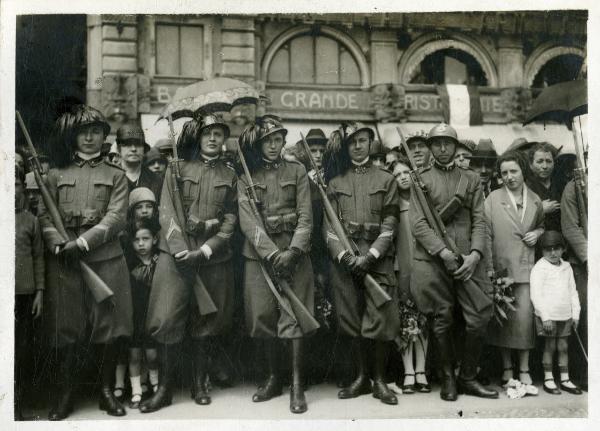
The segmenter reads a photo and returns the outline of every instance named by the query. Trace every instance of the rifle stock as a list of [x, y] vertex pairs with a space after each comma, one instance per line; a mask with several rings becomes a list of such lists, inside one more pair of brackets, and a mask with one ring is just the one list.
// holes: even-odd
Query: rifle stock
[[[70, 239], [62, 221], [62, 217], [54, 200], [48, 189], [47, 182], [42, 175], [41, 170], [41, 165], [39, 161], [38, 156], [27, 129], [19, 112], [16, 110], [16, 116], [22, 132], [26, 139], [26, 141], [32, 160], [31, 164], [35, 180], [38, 186], [46, 209], [51, 218], [58, 233], [61, 237], [64, 244]], [[84, 261], [79, 260], [82, 278], [96, 302], [99, 303], [114, 295], [113, 291], [109, 287]]]
[[[411, 192], [415, 194], [420, 207], [429, 225], [435, 233], [444, 243], [445, 247], [454, 253], [458, 257], [460, 267], [463, 262], [462, 256], [456, 245], [449, 238], [444, 224], [436, 208], [432, 202], [427, 187], [421, 179], [418, 169], [411, 155], [403, 135], [399, 127], [396, 128], [401, 140], [401, 144], [410, 161], [411, 167], [410, 175], [414, 186]], [[472, 306], [476, 311], [480, 311], [489, 306], [491, 302], [490, 298], [479, 287], [472, 279], [459, 282], [467, 294]]]
[[[318, 168], [313, 158], [305, 138], [301, 132], [301, 138], [303, 145], [305, 151], [317, 176], [316, 184], [322, 199], [327, 219], [329, 223], [345, 249], [351, 252], [355, 249], [349, 239], [342, 224], [337, 215], [326, 192], [324, 183], [318, 171]], [[371, 298], [377, 309], [389, 302], [393, 299], [370, 274], [366, 274], [363, 281], [367, 293]]]
[[[178, 156], [172, 117], [169, 113], [168, 120], [171, 132], [170, 137], [173, 148], [174, 156], [171, 165], [171, 170], [170, 174], [171, 184], [170, 192], [172, 201], [175, 211], [177, 222], [181, 229], [181, 233], [188, 250], [191, 250], [191, 242], [186, 230], [186, 219], [182, 199], [179, 188], [179, 181]], [[199, 308], [199, 312], [201, 316], [209, 315], [217, 312], [217, 308], [199, 274], [194, 269], [194, 276], [192, 280], [194, 294]]]
[[[320, 327], [318, 322], [294, 292], [285, 279], [277, 279], [277, 284], [285, 296], [285, 298], [281, 295], [263, 261], [258, 261], [265, 279], [269, 287], [281, 308], [297, 323], [304, 335], [314, 331]], [[249, 196], [248, 201], [257, 223], [262, 230], [266, 232], [261, 215], [256, 204], [258, 200], [252, 179], [242, 151], [238, 144], [238, 152], [242, 166], [248, 182], [247, 192]]]

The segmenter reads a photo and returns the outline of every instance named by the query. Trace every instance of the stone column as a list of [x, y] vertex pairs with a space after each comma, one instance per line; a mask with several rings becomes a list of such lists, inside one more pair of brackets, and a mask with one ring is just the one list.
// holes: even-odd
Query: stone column
[[524, 86], [524, 63], [523, 46], [521, 40], [515, 37], [511, 37], [501, 36], [498, 41], [498, 59], [497, 63], [499, 79], [499, 88], [512, 87], [520, 87]]
[[101, 93], [103, 76], [102, 69], [102, 24], [100, 15], [87, 15], [87, 72], [86, 95], [86, 103], [97, 108], [101, 108]]
[[222, 22], [221, 45], [221, 75], [241, 79], [247, 81], [253, 81], [255, 78], [255, 32], [254, 19], [250, 17], [224, 16]]

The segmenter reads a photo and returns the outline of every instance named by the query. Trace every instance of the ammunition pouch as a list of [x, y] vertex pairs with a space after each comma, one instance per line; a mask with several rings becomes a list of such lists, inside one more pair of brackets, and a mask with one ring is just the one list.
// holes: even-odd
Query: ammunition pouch
[[217, 233], [219, 228], [220, 228], [221, 222], [220, 220], [215, 218], [207, 220], [202, 220], [194, 215], [190, 215], [187, 219], [186, 228], [186, 232], [192, 235], [197, 236], [203, 236], [208, 237], [212, 236]]
[[466, 177], [461, 174], [454, 196], [439, 210], [440, 217], [444, 223], [448, 223], [452, 218], [465, 201], [467, 195], [468, 187], [468, 181]]
[[285, 232], [293, 232], [296, 228], [298, 220], [298, 217], [296, 213], [287, 213], [289, 214], [268, 216], [265, 219], [265, 228], [268, 234], [277, 234]]
[[381, 231], [381, 225], [377, 223], [359, 223], [350, 221], [345, 223], [347, 232], [349, 237], [356, 240], [363, 239], [369, 241], [374, 241], [379, 235]]

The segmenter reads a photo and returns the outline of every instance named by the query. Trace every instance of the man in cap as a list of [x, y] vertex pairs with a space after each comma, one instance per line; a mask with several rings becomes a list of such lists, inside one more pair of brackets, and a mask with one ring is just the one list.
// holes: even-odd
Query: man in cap
[[311, 313], [314, 308], [314, 283], [312, 267], [309, 256], [312, 227], [312, 211], [309, 181], [305, 168], [298, 162], [282, 160], [281, 153], [287, 131], [277, 117], [266, 115], [259, 118], [242, 132], [239, 142], [252, 177], [262, 210], [262, 220], [257, 220], [249, 202], [248, 186], [250, 182], [246, 175], [240, 177], [238, 185], [240, 228], [245, 237], [242, 253], [244, 257], [244, 302], [247, 327], [253, 340], [264, 340], [264, 351], [267, 361], [268, 377], [252, 397], [254, 402], [266, 401], [282, 393], [281, 361], [280, 352], [284, 340], [291, 341], [291, 353], [292, 381], [290, 395], [290, 412], [303, 413], [308, 409], [304, 393], [303, 364], [304, 339], [307, 335], [295, 320], [279, 307], [263, 275], [259, 261], [271, 268], [279, 280], [287, 280], [297, 297]]
[[[197, 405], [207, 405], [211, 403], [207, 379], [210, 361], [222, 361], [222, 338], [231, 328], [233, 315], [234, 279], [232, 260], [233, 254], [231, 240], [237, 220], [237, 181], [235, 172], [221, 160], [222, 147], [230, 132], [229, 127], [214, 115], [207, 115], [201, 118], [187, 121], [179, 138], [180, 156], [184, 161], [179, 163], [183, 208], [187, 223], [180, 227], [172, 196], [174, 192], [170, 178], [172, 166], [167, 169], [163, 187], [159, 217], [165, 232], [166, 241], [180, 272], [191, 286], [197, 271], [217, 309], [215, 313], [201, 316], [194, 294], [189, 295], [191, 303], [188, 327], [189, 335], [193, 344], [193, 376], [192, 397]], [[153, 397], [139, 406], [143, 413], [155, 411], [171, 403], [171, 370], [167, 368], [159, 381], [159, 390]], [[181, 229], [187, 230], [190, 244], [185, 243]]]
[[152, 172], [143, 164], [144, 156], [151, 148], [145, 141], [145, 136], [141, 127], [136, 124], [126, 123], [117, 130], [116, 137], [116, 141], [120, 157], [120, 166], [125, 170], [128, 183], [129, 191], [139, 187], [144, 187], [149, 188], [159, 198], [162, 184], [161, 178]]
[[[406, 138], [406, 142], [412, 157], [416, 164], [419, 169], [429, 166], [430, 162], [430, 152], [429, 148], [426, 143], [427, 141], [427, 134], [424, 130], [420, 130], [413, 133], [408, 134]], [[404, 152], [403, 148], [402, 150], [403, 154]]]
[[388, 151], [385, 156], [385, 163], [386, 169], [388, 169], [391, 173], [391, 168], [394, 163], [401, 159], [402, 153], [400, 146], [395, 146]]
[[494, 190], [499, 187], [494, 175], [496, 162], [498, 155], [491, 139], [480, 139], [480, 140], [471, 157], [470, 168], [479, 174], [482, 192], [483, 192], [485, 198]]
[[[53, 151], [56, 168], [49, 171], [47, 179], [49, 192], [56, 203], [68, 236], [66, 244], [60, 234], [53, 218], [44, 205], [40, 205], [39, 218], [45, 243], [48, 249], [46, 277], [47, 285], [45, 302], [48, 318], [45, 322], [48, 332], [48, 339], [57, 350], [59, 384], [49, 416], [49, 420], [62, 420], [70, 414], [73, 408], [73, 391], [76, 358], [88, 351], [85, 346], [94, 345], [97, 360], [101, 368], [100, 408], [112, 416], [122, 416], [126, 414], [122, 405], [114, 396], [111, 388], [116, 354], [114, 347], [115, 340], [132, 335], [132, 305], [128, 270], [117, 235], [124, 229], [128, 199], [127, 182], [123, 170], [105, 162], [101, 154], [102, 145], [111, 128], [100, 112], [88, 106], [77, 105], [58, 119], [53, 132]], [[91, 291], [92, 285], [83, 280], [79, 261], [87, 263], [114, 294], [109, 298], [98, 303]]]
[[166, 138], [161, 138], [155, 143], [154, 147], [158, 149], [159, 153], [170, 163], [173, 158], [173, 148], [170, 140]]
[[443, 400], [452, 401], [457, 400], [457, 387], [453, 367], [453, 349], [452, 334], [454, 308], [459, 307], [466, 323], [461, 371], [458, 380], [458, 388], [462, 393], [489, 398], [498, 398], [498, 392], [483, 387], [476, 379], [477, 367], [483, 345], [483, 337], [492, 312], [492, 300], [478, 312], [472, 305], [464, 288], [458, 283], [471, 279], [486, 293], [491, 294], [492, 287], [481, 261], [485, 247], [486, 230], [483, 202], [479, 177], [473, 171], [455, 168], [454, 156], [458, 142], [456, 131], [446, 124], [441, 123], [430, 130], [427, 142], [434, 160], [433, 165], [424, 169], [421, 176], [435, 207], [442, 208], [456, 196], [460, 183], [467, 181], [466, 193], [460, 197], [461, 203], [446, 220], [446, 228], [449, 239], [456, 244], [464, 261], [459, 266], [459, 257], [449, 250], [428, 223], [415, 194], [411, 196], [410, 217], [413, 222], [412, 229], [416, 242], [413, 270], [411, 277], [411, 292], [419, 309], [432, 319], [434, 337], [437, 342], [442, 365], [442, 386], [440, 395]]
[[457, 166], [464, 169], [468, 169], [469, 167], [471, 157], [476, 146], [472, 140], [464, 139], [459, 141], [456, 150], [454, 160]]
[[[339, 162], [339, 172], [327, 176], [333, 176], [328, 186], [328, 192], [333, 198], [331, 203], [345, 225], [348, 234], [358, 247], [358, 256], [351, 250], [346, 250], [330, 225], [326, 221], [326, 240], [332, 262], [330, 271], [336, 315], [340, 332], [352, 339], [353, 357], [357, 364], [358, 374], [353, 382], [337, 394], [340, 399], [354, 398], [367, 393], [387, 404], [397, 404], [397, 399], [386, 384], [385, 373], [389, 351], [389, 342], [396, 337], [399, 327], [399, 319], [397, 306], [396, 281], [394, 274], [394, 237], [398, 222], [399, 197], [397, 184], [392, 174], [373, 164], [368, 155], [374, 140], [374, 131], [360, 123], [344, 123], [330, 138], [331, 145], [340, 149], [333, 155]], [[393, 299], [377, 309], [370, 295], [366, 294], [363, 279], [368, 272]], [[367, 368], [369, 352], [374, 352], [373, 373], [369, 373]], [[374, 382], [371, 387], [370, 374]]]

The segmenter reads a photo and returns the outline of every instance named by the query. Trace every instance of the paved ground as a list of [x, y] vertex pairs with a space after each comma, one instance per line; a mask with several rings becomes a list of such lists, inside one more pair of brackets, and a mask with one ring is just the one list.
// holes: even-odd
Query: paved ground
[[[324, 384], [312, 387], [306, 393], [310, 411], [302, 415], [294, 415], [289, 412], [289, 397], [287, 393], [268, 402], [254, 404], [250, 399], [256, 387], [247, 384], [224, 390], [218, 388], [212, 391], [212, 404], [208, 406], [196, 406], [189, 397], [189, 390], [178, 390], [174, 396], [173, 405], [151, 414], [142, 414], [136, 410], [128, 410], [127, 416], [120, 418], [114, 418], [99, 410], [95, 399], [91, 397], [77, 401], [71, 420], [146, 419], [153, 420], [178, 419], [320, 419], [349, 419], [454, 418], [494, 418], [587, 417], [588, 407], [588, 396], [586, 392], [578, 396], [565, 393], [559, 396], [553, 396], [546, 393], [541, 389], [538, 396], [512, 400], [502, 393], [499, 400], [487, 400], [469, 396], [460, 396], [458, 402], [444, 402], [439, 397], [439, 388], [435, 387], [431, 394], [398, 395], [399, 403], [396, 407], [385, 405], [368, 395], [350, 400], [338, 400], [336, 396], [338, 389], [333, 384]], [[25, 414], [44, 420], [47, 414], [45, 409]]]

